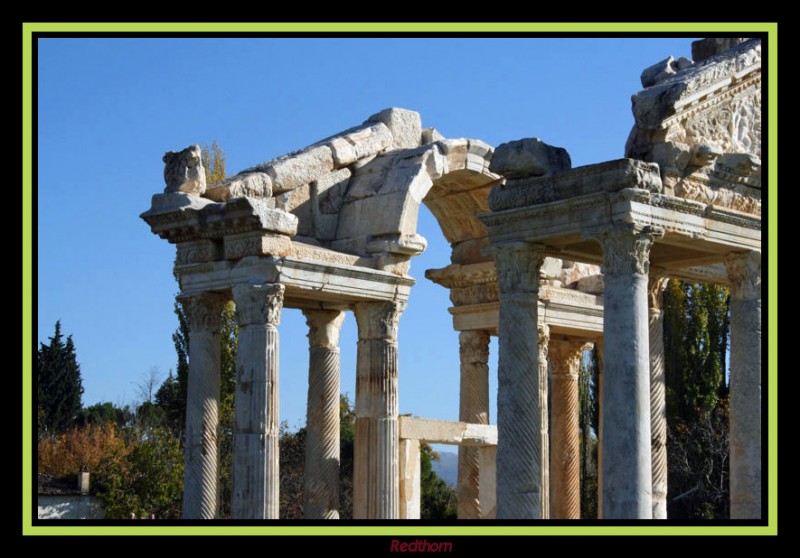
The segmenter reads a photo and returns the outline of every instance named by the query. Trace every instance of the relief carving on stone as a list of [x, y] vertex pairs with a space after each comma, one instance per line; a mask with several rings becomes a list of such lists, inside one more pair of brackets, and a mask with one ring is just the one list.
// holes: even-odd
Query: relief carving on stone
[[240, 327], [251, 325], [265, 324], [276, 326], [280, 323], [280, 316], [283, 305], [285, 286], [280, 284], [240, 284], [233, 287], [233, 296], [236, 307], [237, 321]]
[[178, 299], [181, 304], [188, 319], [190, 331], [194, 332], [219, 333], [221, 325], [221, 312], [227, 300], [223, 295], [216, 293], [201, 293], [190, 295], [179, 295]]
[[501, 294], [528, 293], [537, 293], [539, 286], [539, 278], [541, 266], [544, 260], [544, 246], [539, 244], [525, 243], [516, 243], [508, 245], [500, 246], [495, 254], [495, 259], [498, 278], [498, 283]]
[[732, 253], [727, 256], [725, 262], [728, 276], [730, 281], [731, 297], [738, 300], [755, 300], [761, 298], [761, 253], [757, 252], [748, 252], [744, 253]]
[[303, 311], [309, 331], [308, 335], [310, 347], [323, 347], [334, 348], [338, 347], [340, 330], [345, 317], [345, 312], [336, 310], [307, 309]]
[[359, 339], [377, 339], [396, 340], [399, 320], [405, 306], [403, 302], [397, 301], [395, 302], [371, 302], [355, 303], [354, 310], [357, 322]]
[[634, 273], [645, 275], [649, 273], [649, 256], [650, 250], [655, 240], [663, 236], [663, 230], [656, 227], [645, 227], [640, 230], [628, 225], [618, 225], [604, 231], [601, 235], [601, 242], [603, 249], [603, 266], [605, 274]]
[[178, 152], [167, 151], [162, 159], [165, 164], [164, 177], [166, 184], [165, 193], [182, 192], [200, 196], [206, 191], [206, 180], [205, 171], [201, 161], [202, 153], [199, 145], [192, 145]]

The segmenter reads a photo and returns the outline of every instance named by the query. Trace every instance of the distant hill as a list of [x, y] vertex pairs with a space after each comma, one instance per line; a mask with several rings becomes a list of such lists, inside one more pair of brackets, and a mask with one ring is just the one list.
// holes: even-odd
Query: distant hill
[[449, 452], [438, 452], [441, 460], [432, 462], [432, 467], [435, 473], [445, 481], [450, 486], [455, 488], [457, 484], [458, 464], [458, 457], [457, 453]]

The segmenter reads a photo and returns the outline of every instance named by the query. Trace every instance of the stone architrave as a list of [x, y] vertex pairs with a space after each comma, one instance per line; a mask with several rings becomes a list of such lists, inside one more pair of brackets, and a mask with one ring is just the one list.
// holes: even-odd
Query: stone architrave
[[549, 348], [551, 391], [550, 460], [551, 503], [551, 519], [580, 519], [580, 415], [578, 384], [580, 361], [585, 343], [572, 340], [551, 340]]
[[358, 327], [357, 377], [356, 384], [356, 435], [355, 439], [353, 513], [354, 519], [395, 519], [399, 517], [399, 480], [398, 459], [399, 443], [398, 420], [398, 396], [397, 385], [398, 377], [397, 328], [404, 304], [400, 302], [360, 302], [353, 305]]
[[652, 440], [651, 454], [652, 464], [652, 507], [653, 519], [667, 519], [667, 427], [665, 389], [665, 373], [662, 305], [664, 292], [668, 279], [651, 268], [648, 286], [649, 318], [650, 377], [651, 436]]
[[730, 367], [730, 509], [731, 519], [758, 519], [762, 517], [761, 498], [761, 315], [761, 254], [756, 252], [732, 254], [725, 260], [731, 288], [730, 329], [731, 342]]
[[309, 329], [308, 334], [310, 349], [304, 482], [305, 494], [304, 515], [306, 519], [339, 519], [340, 430], [340, 365], [339, 332], [345, 316], [344, 312], [336, 310], [303, 310]]
[[235, 393], [232, 509], [231, 514], [234, 519], [277, 519], [279, 508], [279, 393], [278, 389], [279, 345], [278, 325], [283, 304], [284, 286], [279, 284], [245, 284], [232, 287], [239, 330], [236, 364], [237, 372]]
[[[489, 346], [490, 337], [488, 332], [481, 330], [469, 330], [460, 332], [459, 339], [461, 375], [460, 388], [460, 402], [459, 421], [475, 424], [489, 424], [489, 389], [488, 368]], [[481, 519], [480, 486], [480, 457], [478, 448], [468, 447], [459, 447], [458, 454], [458, 519]]]
[[538, 306], [539, 273], [544, 257], [543, 245], [524, 243], [510, 243], [498, 246], [495, 255], [500, 295], [498, 391], [497, 402], [498, 411], [497, 484], [497, 519], [538, 519], [542, 517], [542, 468], [548, 465], [543, 459], [541, 397], [542, 386], [538, 374]]
[[181, 295], [179, 299], [187, 316], [190, 330], [189, 341], [189, 365], [186, 417], [183, 519], [215, 519], [218, 513], [218, 442], [220, 382], [220, 339], [221, 313], [226, 299], [217, 293], [202, 293], [194, 295]]
[[604, 312], [603, 420], [601, 435], [603, 442], [603, 508], [603, 519], [652, 519], [652, 479], [651, 466], [649, 330], [647, 288], [650, 248], [663, 231], [649, 227], [639, 229], [630, 225], [617, 225], [603, 232], [601, 240], [603, 250], [605, 283]]

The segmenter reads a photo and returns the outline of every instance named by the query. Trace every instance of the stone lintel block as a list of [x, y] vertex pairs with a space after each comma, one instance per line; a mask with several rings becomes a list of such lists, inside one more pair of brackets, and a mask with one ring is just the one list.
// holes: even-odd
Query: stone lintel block
[[457, 421], [447, 421], [431, 419], [424, 419], [408, 416], [400, 416], [399, 421], [399, 439], [412, 439], [434, 443], [456, 444], [462, 446], [480, 447], [485, 446], [497, 446], [497, 427], [492, 425], [475, 424]]
[[238, 198], [224, 204], [225, 214], [225, 234], [257, 230], [293, 236], [297, 233], [298, 218], [285, 211], [268, 207], [267, 200], [252, 198]]
[[177, 243], [177, 249], [175, 265], [184, 265], [221, 260], [223, 255], [222, 244], [219, 240], [202, 239]]
[[538, 138], [526, 138], [501, 144], [496, 147], [491, 160], [490, 171], [504, 176], [508, 179], [551, 175], [557, 173], [565, 171], [571, 168], [571, 159], [567, 151], [563, 148], [551, 146]]
[[249, 256], [268, 256], [283, 257], [291, 254], [292, 244], [290, 238], [284, 235], [256, 232], [229, 235], [224, 238], [224, 251], [225, 259], [232, 260], [237, 260]]
[[602, 294], [604, 291], [604, 280], [602, 274], [596, 274], [582, 277], [577, 280], [577, 290], [587, 293], [594, 294]]
[[393, 136], [388, 127], [382, 122], [366, 123], [366, 124], [353, 128], [322, 142], [331, 148], [335, 168], [340, 168], [351, 164], [358, 160], [378, 154], [392, 146]]
[[482, 284], [493, 283], [497, 282], [497, 276], [494, 261], [485, 262], [470, 264], [452, 264], [443, 268], [435, 269], [429, 269], [425, 271], [425, 277], [430, 280], [448, 289], [465, 287]]
[[262, 198], [269, 198], [272, 194], [272, 181], [268, 174], [261, 172], [243, 172], [213, 185], [206, 189], [204, 196], [212, 200], [220, 202], [227, 201], [230, 199], [243, 197]]
[[552, 202], [602, 192], [616, 192], [628, 188], [638, 189], [658, 193], [663, 190], [658, 164], [632, 159], [619, 159], [602, 163], [578, 167], [555, 175], [538, 178], [509, 180], [504, 184], [493, 189], [489, 197], [489, 206], [492, 211], [496, 211]]
[[741, 44], [749, 40], [748, 38], [720, 37], [712, 37], [694, 41], [691, 46], [692, 52], [692, 58], [697, 62], [701, 62], [709, 58]]
[[421, 145], [422, 141], [422, 130], [420, 114], [417, 112], [394, 107], [385, 109], [380, 112], [369, 117], [364, 124], [381, 122], [386, 125], [393, 135], [392, 149], [402, 149], [415, 148]]

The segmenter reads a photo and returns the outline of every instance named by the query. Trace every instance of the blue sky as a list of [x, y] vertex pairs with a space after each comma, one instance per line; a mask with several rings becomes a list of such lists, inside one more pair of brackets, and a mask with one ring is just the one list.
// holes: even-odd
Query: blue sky
[[[46, 342], [59, 318], [64, 332], [73, 335], [82, 372], [85, 406], [99, 401], [136, 402], [138, 382], [155, 366], [165, 375], [177, 363], [171, 336], [177, 324], [172, 308], [177, 288], [171, 270], [175, 247], [156, 237], [138, 215], [149, 208], [151, 195], [163, 191], [163, 152], [216, 140], [226, 154], [229, 174], [314, 142], [359, 123], [385, 107], [396, 106], [421, 112], [423, 127], [435, 126], [445, 137], [475, 137], [493, 145], [524, 137], [537, 137], [568, 150], [575, 166], [621, 157], [632, 123], [630, 96], [641, 88], [639, 76], [644, 68], [670, 55], [690, 57], [692, 39], [511, 39], [321, 39], [38, 39], [38, 186], [37, 191], [38, 341]], [[417, 231], [428, 240], [428, 250], [413, 261], [410, 274], [418, 280], [400, 323], [400, 413], [456, 421], [459, 387], [458, 338], [450, 320], [448, 291], [424, 278], [424, 270], [448, 265], [450, 249], [430, 212], [422, 210]], [[305, 424], [308, 355], [305, 322], [299, 311], [286, 309], [281, 321], [280, 415], [293, 429]], [[348, 313], [341, 335], [342, 391], [355, 396], [356, 326]], [[491, 422], [495, 421], [497, 343], [492, 339], [490, 363]]]

